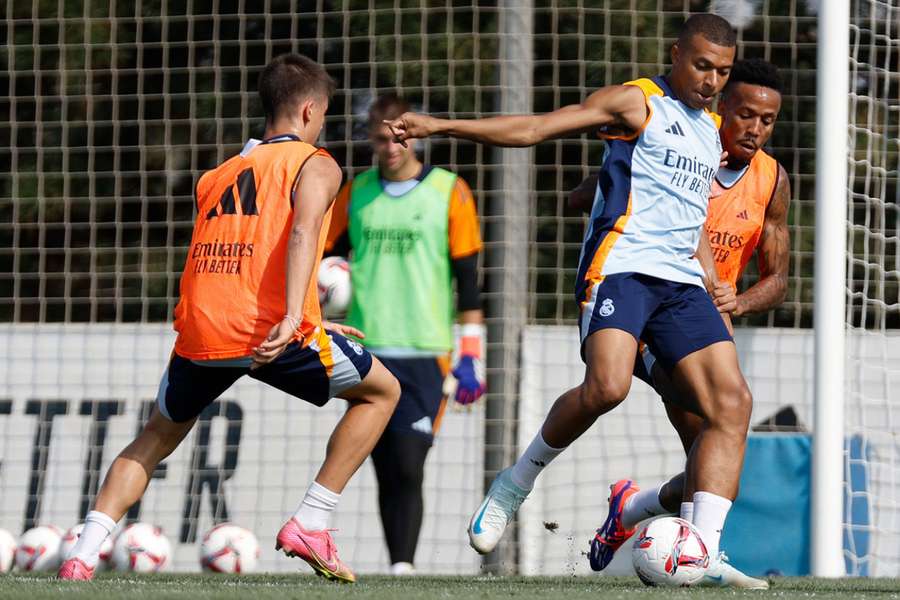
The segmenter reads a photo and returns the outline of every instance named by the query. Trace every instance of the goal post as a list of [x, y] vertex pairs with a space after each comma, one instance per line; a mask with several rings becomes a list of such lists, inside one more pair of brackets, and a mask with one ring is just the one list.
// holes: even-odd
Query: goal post
[[848, 2], [822, 2], [819, 14], [816, 151], [816, 211], [814, 313], [815, 345], [815, 385], [812, 469], [811, 544], [811, 571], [814, 576], [837, 577], [845, 574], [843, 558], [844, 442], [843, 418], [845, 395], [845, 330], [847, 238], [847, 184], [848, 72], [850, 11]]

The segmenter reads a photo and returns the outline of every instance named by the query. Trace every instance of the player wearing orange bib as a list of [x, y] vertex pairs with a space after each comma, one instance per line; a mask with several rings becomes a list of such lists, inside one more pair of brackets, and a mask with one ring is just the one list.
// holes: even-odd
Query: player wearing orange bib
[[240, 153], [202, 176], [196, 187], [197, 216], [181, 282], [179, 303], [175, 311], [175, 327], [179, 335], [158, 392], [157, 405], [143, 431], [113, 462], [79, 539], [58, 572], [61, 579], [92, 579], [101, 544], [130, 507], [141, 498], [158, 463], [175, 450], [203, 410], [245, 374], [320, 407], [335, 395], [349, 400], [349, 407], [330, 438], [324, 462], [299, 507], [277, 535], [277, 548], [306, 560], [319, 576], [352, 583], [356, 576], [339, 559], [327, 526], [345, 484], [373, 449], [399, 399], [399, 384], [378, 360], [341, 333], [363, 336], [357, 329], [322, 322], [314, 274], [321, 259], [333, 201], [341, 182], [341, 170], [326, 151], [315, 147], [335, 85], [322, 67], [305, 57], [286, 54], [273, 60], [262, 72], [258, 89], [267, 118], [264, 140], [249, 140]]
[[[757, 250], [760, 280], [720, 309], [735, 316], [771, 310], [781, 304], [785, 296], [789, 264], [789, 236], [787, 220], [791, 187], [785, 169], [761, 149], [771, 136], [781, 105], [780, 83], [776, 66], [761, 60], [736, 61], [720, 102], [722, 121], [720, 135], [723, 147], [728, 153], [728, 164], [720, 168], [712, 186], [706, 228], [720, 281], [727, 281], [735, 288], [753, 253]], [[676, 513], [690, 521], [693, 513], [692, 497], [695, 490], [689, 477], [682, 473], [658, 487], [641, 491], [632, 480], [620, 480], [611, 486], [610, 513], [592, 543], [591, 564], [596, 571], [605, 568], [615, 551], [633, 532], [637, 522], [655, 515]], [[675, 427], [688, 455], [704, 424], [697, 407], [675, 390], [666, 371], [645, 348], [643, 352], [643, 370], [637, 369], [636, 374], [653, 386], [663, 398], [670, 420]], [[757, 580], [748, 577], [720, 582], [745, 588]]]

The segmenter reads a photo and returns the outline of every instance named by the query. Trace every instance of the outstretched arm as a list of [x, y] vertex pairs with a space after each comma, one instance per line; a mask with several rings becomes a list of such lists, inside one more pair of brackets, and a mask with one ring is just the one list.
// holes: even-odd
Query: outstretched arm
[[440, 134], [498, 146], [515, 147], [527, 147], [546, 140], [595, 130], [603, 126], [612, 125], [634, 131], [639, 130], [648, 116], [643, 92], [635, 86], [616, 85], [602, 88], [592, 94], [581, 104], [565, 106], [555, 111], [540, 115], [512, 115], [470, 120], [442, 119], [416, 113], [406, 113], [397, 119], [387, 122], [398, 141]]
[[779, 164], [778, 180], [774, 194], [768, 206], [757, 252], [760, 277], [759, 281], [737, 297], [737, 307], [734, 312], [735, 316], [751, 313], [769, 311], [782, 303], [786, 295], [790, 260], [789, 252], [790, 238], [787, 220], [790, 201], [790, 185], [786, 171]]

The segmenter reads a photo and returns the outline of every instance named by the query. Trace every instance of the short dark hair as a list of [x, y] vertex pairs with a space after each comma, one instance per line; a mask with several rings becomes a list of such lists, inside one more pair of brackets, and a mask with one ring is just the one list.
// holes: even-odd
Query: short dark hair
[[777, 66], [767, 61], [756, 58], [737, 60], [731, 69], [729, 78], [723, 92], [726, 96], [732, 86], [738, 83], [743, 83], [770, 88], [778, 93], [782, 93], [782, 83]]
[[259, 93], [267, 121], [272, 121], [284, 112], [306, 99], [314, 96], [329, 101], [335, 90], [335, 83], [322, 66], [307, 57], [296, 54], [284, 54], [273, 59], [263, 70], [259, 79]]
[[378, 97], [372, 104], [369, 109], [368, 120], [368, 125], [370, 129], [375, 128], [381, 124], [385, 120], [392, 120], [398, 118], [403, 114], [410, 111], [411, 107], [408, 101], [394, 93], [388, 93]]
[[678, 39], [678, 44], [683, 45], [696, 35], [700, 35], [713, 44], [725, 47], [735, 47], [737, 39], [736, 33], [728, 21], [722, 17], [711, 13], [701, 13], [693, 15], [684, 23]]

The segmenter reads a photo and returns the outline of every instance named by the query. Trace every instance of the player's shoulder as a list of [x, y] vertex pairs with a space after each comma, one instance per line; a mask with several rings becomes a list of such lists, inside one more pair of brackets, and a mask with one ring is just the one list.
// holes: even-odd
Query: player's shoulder
[[312, 147], [313, 151], [304, 158], [300, 168], [300, 172], [301, 176], [308, 173], [320, 177], [324, 178], [338, 186], [343, 179], [343, 173], [341, 167], [330, 153], [323, 149]]
[[641, 78], [625, 82], [621, 85], [635, 87], [641, 90], [646, 99], [654, 96], [663, 97], [667, 95], [667, 92], [664, 81], [658, 77], [651, 78]]

